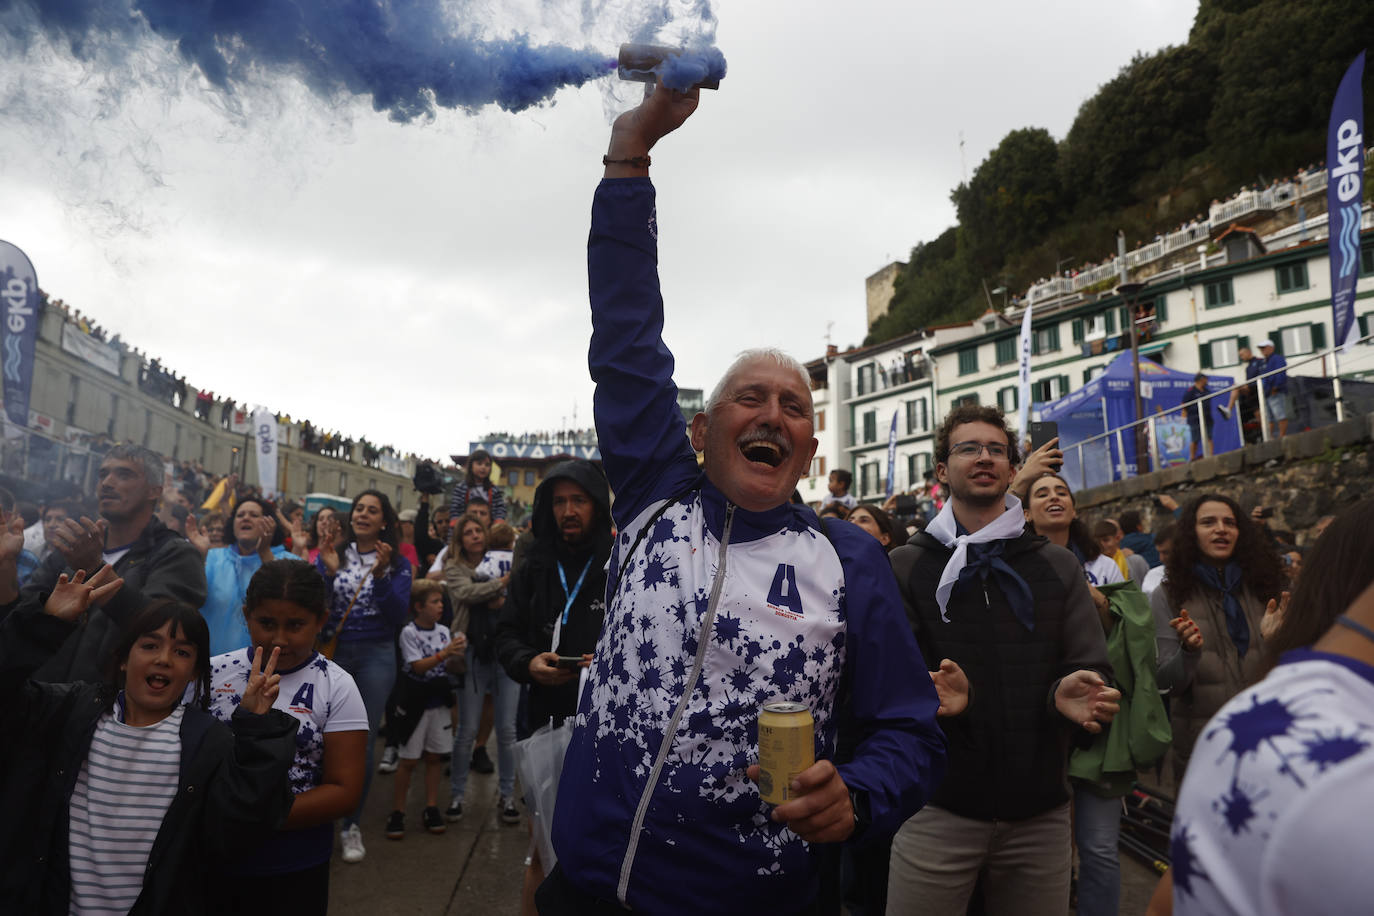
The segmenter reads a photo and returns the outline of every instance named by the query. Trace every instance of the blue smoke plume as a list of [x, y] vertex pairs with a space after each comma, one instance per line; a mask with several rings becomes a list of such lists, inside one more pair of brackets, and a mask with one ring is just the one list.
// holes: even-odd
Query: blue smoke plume
[[[484, 37], [474, 28], [465, 29], [439, 0], [0, 0], [0, 27], [14, 43], [25, 46], [35, 25], [56, 45], [66, 44], [78, 59], [114, 45], [133, 46], [151, 33], [173, 44], [181, 58], [198, 68], [210, 84], [228, 95], [263, 73], [293, 75], [324, 99], [346, 94], [370, 97], [374, 108], [401, 122], [433, 116], [436, 107], [475, 110], [491, 103], [513, 113], [547, 100], [561, 87], [579, 85], [615, 72], [616, 60], [604, 51], [555, 45], [537, 46], [523, 33], [505, 37]], [[685, 87], [703, 78], [697, 73], [724, 73], [724, 58], [712, 48], [713, 54], [688, 54], [666, 65], [664, 76]], [[707, 0], [697, 0], [690, 9], [702, 25], [715, 25]], [[664, 23], [669, 8], [664, 4], [656, 21], [641, 22], [646, 31]]]

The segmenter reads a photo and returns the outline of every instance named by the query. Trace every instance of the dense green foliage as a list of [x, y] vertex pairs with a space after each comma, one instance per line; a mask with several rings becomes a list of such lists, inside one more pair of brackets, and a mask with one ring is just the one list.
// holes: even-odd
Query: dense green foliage
[[[1187, 44], [1136, 57], [1082, 106], [1063, 142], [1038, 127], [1013, 129], [977, 168], [970, 180], [952, 191], [959, 223], [931, 242], [917, 245], [898, 280], [889, 311], [870, 328], [866, 343], [876, 343], [922, 327], [970, 319], [986, 308], [985, 282], [1021, 292], [1067, 257], [1076, 265], [1114, 252], [1116, 230], [1123, 230], [1132, 244], [1204, 212], [1210, 200], [1248, 184], [1287, 175], [1324, 158], [1326, 121], [1337, 84], [1348, 65], [1374, 36], [1374, 2], [1367, 0], [1201, 0]], [[1374, 64], [1366, 66], [1366, 96], [1374, 82]]]

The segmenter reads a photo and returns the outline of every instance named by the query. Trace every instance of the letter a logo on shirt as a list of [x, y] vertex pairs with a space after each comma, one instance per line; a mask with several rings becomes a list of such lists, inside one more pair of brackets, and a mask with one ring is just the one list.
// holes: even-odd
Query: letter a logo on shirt
[[767, 600], [770, 605], [776, 608], [785, 609], [798, 616], [803, 615], [803, 607], [797, 587], [795, 566], [780, 563], [777, 568]]
[[300, 687], [290, 703], [290, 707], [298, 707], [313, 711], [313, 701], [314, 683], [306, 682]]

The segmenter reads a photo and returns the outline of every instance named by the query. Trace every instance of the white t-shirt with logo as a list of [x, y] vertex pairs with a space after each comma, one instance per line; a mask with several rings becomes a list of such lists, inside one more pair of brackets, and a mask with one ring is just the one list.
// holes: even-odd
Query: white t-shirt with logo
[[[297, 718], [301, 724], [296, 736], [297, 752], [287, 775], [292, 793], [298, 795], [321, 784], [324, 771], [324, 734], [335, 732], [368, 730], [368, 719], [361, 695], [351, 675], [340, 666], [316, 652], [308, 661], [290, 670], [278, 671], [281, 676], [279, 694], [272, 706]], [[331, 823], [300, 830], [278, 831], [258, 856], [231, 869], [244, 874], [276, 874], [300, 870], [329, 861], [334, 832]], [[250, 674], [254, 648], [250, 647], [215, 656], [211, 661], [211, 714], [227, 724], [241, 700]]]
[[1343, 656], [1300, 650], [1289, 653], [1263, 681], [1233, 698], [1204, 726], [1186, 774], [1173, 823], [1171, 843], [1174, 913], [1249, 916], [1369, 913], [1374, 907], [1374, 868], [1370, 868], [1368, 850], [1374, 816], [1374, 667]]
[[399, 643], [402, 659], [402, 670], [408, 676], [420, 681], [442, 680], [446, 678], [445, 665], [437, 664], [422, 672], [413, 671], [412, 665], [416, 661], [433, 656], [441, 651], [452, 640], [449, 628], [437, 623], [429, 629], [423, 629], [413, 620], [402, 629], [399, 638]]
[[1083, 564], [1085, 576], [1088, 583], [1095, 586], [1124, 582], [1120, 569], [1112, 558], [1105, 555], [1100, 555], [1095, 559]]

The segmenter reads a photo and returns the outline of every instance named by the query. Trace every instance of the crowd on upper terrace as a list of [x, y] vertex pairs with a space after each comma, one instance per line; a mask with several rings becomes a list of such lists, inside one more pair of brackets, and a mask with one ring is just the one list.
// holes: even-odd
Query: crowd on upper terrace
[[482, 441], [487, 442], [499, 441], [520, 444], [533, 444], [537, 445], [552, 444], [597, 445], [596, 431], [592, 428], [570, 428], [559, 430], [549, 430], [516, 434], [505, 431], [492, 431], [485, 434]]
[[[40, 310], [53, 307], [62, 315], [67, 325], [138, 360], [137, 385], [142, 392], [179, 410], [185, 410], [188, 399], [194, 398], [193, 416], [204, 423], [217, 423], [222, 430], [233, 429], [236, 409], [248, 411], [250, 407], [231, 398], [217, 398], [213, 391], [198, 389], [188, 383], [185, 375], [180, 375], [162, 364], [160, 358], [152, 357], [123, 342], [119, 333], [110, 335], [87, 314], [43, 293], [40, 297]], [[400, 458], [402, 454], [391, 445], [378, 446], [363, 438], [355, 439], [335, 431], [323, 431], [306, 420], [300, 422], [299, 441], [290, 443], [305, 451], [350, 462], [355, 461], [354, 446], [358, 446], [361, 453], [358, 458], [365, 467], [379, 468], [383, 457]], [[278, 423], [290, 425], [294, 422], [290, 416], [278, 412], [274, 415]], [[414, 458], [414, 454], [406, 453], [405, 457]]]

